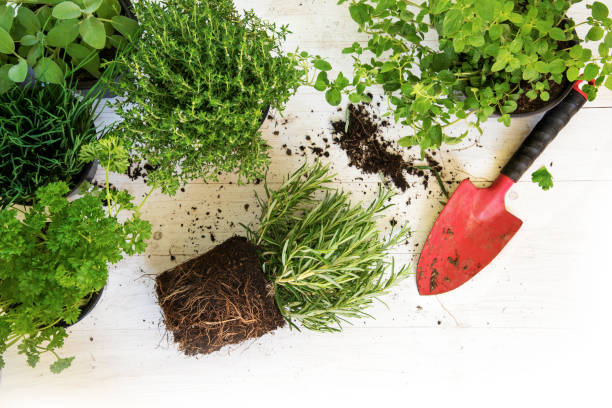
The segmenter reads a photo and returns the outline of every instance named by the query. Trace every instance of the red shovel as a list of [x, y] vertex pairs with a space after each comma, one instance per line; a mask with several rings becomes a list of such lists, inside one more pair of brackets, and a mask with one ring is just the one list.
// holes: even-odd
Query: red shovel
[[417, 284], [420, 295], [429, 295], [445, 293], [458, 287], [470, 279], [492, 261], [521, 227], [523, 222], [505, 209], [505, 195], [512, 185], [518, 180], [581, 107], [586, 103], [587, 95], [578, 87], [581, 81], [577, 81], [568, 95], [556, 106], [545, 114], [510, 160], [490, 187], [481, 189], [476, 187], [467, 179], [462, 182], [450, 198], [433, 227], [424, 245], [417, 267]]

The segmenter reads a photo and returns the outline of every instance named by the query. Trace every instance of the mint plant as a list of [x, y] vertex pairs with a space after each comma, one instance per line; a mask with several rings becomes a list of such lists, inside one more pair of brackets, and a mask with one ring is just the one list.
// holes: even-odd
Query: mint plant
[[[144, 252], [151, 233], [151, 224], [140, 218], [139, 208], [127, 192], [109, 189], [108, 176], [105, 190], [87, 186], [82, 189], [83, 196], [73, 201], [68, 201], [65, 196], [70, 189], [65, 182], [55, 182], [39, 188], [32, 206], [23, 211], [12, 208], [0, 209], [0, 320], [0, 368], [4, 365], [3, 354], [9, 347], [17, 345], [18, 353], [26, 356], [28, 364], [33, 367], [38, 363], [41, 354], [50, 353], [57, 358], [50, 368], [56, 374], [69, 366], [75, 357], [60, 357], [57, 351], [62, 346], [67, 335], [60, 323], [72, 324], [78, 320], [82, 308], [92, 295], [102, 289], [107, 280], [108, 266], [121, 260], [124, 254], [131, 255]], [[115, 139], [106, 139], [84, 148], [83, 160], [90, 161], [92, 152], [105, 151], [106, 157], [97, 156], [105, 168], [126, 170], [127, 152]]]
[[[370, 35], [366, 45], [356, 43], [342, 51], [354, 57], [353, 79], [349, 79], [341, 73], [332, 82], [326, 73], [333, 67], [319, 58], [315, 58], [314, 65], [321, 70], [314, 87], [326, 93], [326, 99], [332, 105], [338, 105], [345, 93], [351, 102], [369, 101], [368, 92], [372, 85], [381, 85], [389, 101], [389, 115], [412, 131], [398, 142], [403, 146], [420, 146], [422, 151], [460, 142], [469, 132], [457, 136], [448, 130], [452, 124], [464, 121], [482, 133], [480, 125], [496, 112], [500, 114], [498, 121], [510, 126], [510, 113], [526, 111], [535, 103], [545, 103], [554, 98], [553, 90], [559, 92], [582, 74], [582, 80], [595, 80], [595, 86], [585, 85], [583, 89], [591, 100], [596, 96], [596, 86], [604, 85], [612, 90], [612, 23], [607, 6], [597, 1], [587, 6], [592, 13], [585, 21], [575, 22], [567, 17], [569, 7], [581, 0], [428, 0], [420, 3], [404, 0], [350, 0], [349, 10], [351, 17], [359, 26], [359, 31]], [[438, 40], [435, 46], [425, 41], [425, 36], [430, 30], [437, 34]], [[585, 37], [579, 37], [574, 28], [583, 25], [590, 27]], [[588, 46], [597, 48], [594, 54]]]
[[26, 0], [14, 0], [0, 4], [0, 93], [5, 92], [16, 83], [24, 81], [28, 73], [28, 68], [32, 68], [36, 79], [42, 82], [62, 84], [67, 76], [75, 75], [77, 79], [90, 78], [99, 78], [104, 67], [105, 60], [112, 59], [117, 50], [125, 45], [137, 31], [138, 25], [135, 20], [127, 16], [118, 0], [74, 0], [70, 1], [42, 0], [33, 2]]
[[241, 180], [252, 180], [263, 176], [268, 163], [267, 145], [258, 131], [264, 111], [269, 105], [281, 111], [288, 99], [303, 82], [302, 56], [288, 55], [281, 50], [281, 44], [288, 32], [287, 26], [281, 27], [262, 21], [251, 10], [240, 15], [230, 0], [169, 0], [161, 3], [144, 0], [134, 4], [134, 10], [141, 27], [140, 39], [118, 59], [121, 82], [110, 88], [122, 98], [114, 106], [123, 121], [116, 124], [113, 134], [127, 141], [136, 161], [145, 161], [156, 169], [146, 177], [151, 182], [160, 186], [165, 193], [174, 194], [180, 185], [192, 179], [214, 180], [220, 172], [237, 172]]

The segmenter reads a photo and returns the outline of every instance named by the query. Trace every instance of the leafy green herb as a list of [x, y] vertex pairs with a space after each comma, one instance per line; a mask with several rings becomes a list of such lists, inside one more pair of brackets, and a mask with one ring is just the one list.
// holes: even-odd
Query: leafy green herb
[[[382, 212], [388, 208], [387, 200], [393, 195], [390, 191], [379, 190], [377, 198], [366, 208], [350, 205], [348, 194], [330, 189], [326, 186], [333, 178], [328, 172], [328, 168], [317, 163], [313, 166], [304, 165], [286, 180], [277, 190], [273, 191], [266, 186], [266, 197], [258, 198], [262, 211], [259, 227], [255, 230], [246, 227], [248, 239], [261, 249], [261, 260], [267, 279], [273, 283], [276, 302], [287, 321], [295, 328], [297, 322], [309, 329], [324, 331], [338, 331], [345, 319], [370, 316], [363, 310], [393, 285], [408, 275], [408, 270], [404, 267], [397, 271], [387, 257], [390, 248], [405, 240], [409, 234], [409, 229], [404, 227], [386, 240], [379, 235], [376, 223]], [[321, 199], [315, 198], [315, 193], [325, 193]]]
[[[341, 103], [341, 93], [347, 95], [351, 102], [368, 101], [368, 87], [381, 85], [390, 103], [390, 116], [413, 131], [399, 142], [404, 146], [419, 145], [422, 151], [460, 142], [469, 132], [456, 135], [449, 131], [449, 126], [462, 121], [481, 132], [481, 124], [497, 111], [500, 115], [498, 121], [510, 125], [510, 116], [518, 107], [517, 101], [524, 95], [530, 100], [549, 101], [551, 83], [562, 84], [564, 79], [575, 81], [582, 71], [584, 80], [595, 80], [595, 85], [604, 85], [612, 89], [612, 22], [607, 5], [597, 1], [587, 5], [592, 15], [577, 24], [566, 16], [569, 7], [581, 0], [513, 0], [426, 0], [419, 4], [404, 0], [349, 0], [349, 11], [352, 18], [369, 37], [366, 46], [356, 42], [342, 52], [354, 56], [354, 69], [352, 81], [339, 74], [341, 80], [327, 81], [325, 76], [315, 83], [315, 88], [326, 93], [326, 100], [333, 105]], [[438, 42], [434, 47], [424, 37], [432, 30], [437, 34]], [[585, 84], [584, 89], [591, 101], [596, 96], [596, 87]], [[584, 25], [589, 28], [585, 37], [578, 37], [575, 28]], [[313, 63], [318, 69], [326, 68], [317, 56]], [[598, 51], [598, 56], [589, 49], [594, 46]]]
[[261, 20], [250, 10], [240, 16], [231, 1], [169, 0], [163, 3], [141, 1], [135, 4], [135, 12], [141, 27], [142, 38], [119, 58], [121, 81], [114, 91], [125, 98], [114, 106], [124, 121], [117, 124], [113, 133], [127, 141], [136, 161], [145, 161], [157, 169], [148, 174], [148, 180], [161, 187], [165, 193], [174, 194], [180, 185], [193, 179], [215, 180], [219, 172], [237, 172], [242, 179], [251, 180], [261, 177], [268, 164], [267, 145], [258, 131], [263, 112], [269, 105], [280, 110], [302, 82], [303, 71], [300, 67], [300, 55], [285, 55], [279, 46], [288, 33], [287, 26], [278, 28]]
[[[94, 293], [102, 289], [107, 280], [108, 266], [121, 260], [124, 254], [131, 255], [143, 252], [151, 235], [151, 224], [140, 218], [139, 210], [143, 206], [134, 206], [132, 197], [127, 192], [109, 189], [108, 170], [105, 191], [89, 186], [82, 186], [83, 196], [73, 201], [68, 201], [65, 196], [70, 189], [65, 182], [54, 182], [38, 189], [32, 206], [23, 211], [10, 208], [0, 209], [0, 320], [0, 368], [5, 364], [1, 356], [10, 347], [17, 344], [18, 353], [26, 355], [28, 365], [35, 366], [43, 353], [52, 353], [57, 360], [49, 367], [56, 374], [69, 366], [75, 357], [61, 358], [56, 350], [62, 347], [67, 332], [58, 323], [72, 324], [80, 317], [82, 307]], [[105, 157], [96, 156], [104, 167], [125, 170], [127, 151], [120, 148], [117, 139], [106, 139], [84, 147], [83, 159], [93, 160], [91, 153], [104, 151], [104, 146], [108, 147]], [[102, 206], [105, 201], [108, 211]], [[125, 218], [124, 212], [131, 214]]]
[[543, 166], [532, 173], [532, 181], [540, 186], [545, 191], [553, 187], [553, 181], [552, 176], [545, 166]]
[[74, 75], [78, 78], [99, 78], [104, 66], [103, 55], [113, 54], [130, 40], [133, 40], [138, 28], [137, 21], [120, 14], [125, 12], [118, 0], [78, 0], [68, 1], [46, 0], [13, 0], [0, 4], [0, 93], [5, 92], [17, 83], [25, 80], [28, 66], [33, 69], [36, 79], [43, 82], [62, 84], [65, 77]]
[[66, 85], [58, 85], [34, 83], [32, 86], [14, 87], [6, 93], [0, 95], [0, 208], [15, 203], [31, 203], [37, 188], [50, 182], [63, 181], [73, 187], [79, 174], [85, 165], [78, 160], [79, 149], [84, 145], [96, 139], [97, 133], [94, 122], [98, 115], [96, 111], [100, 101], [95, 90], [84, 97], [76, 96], [73, 88]]

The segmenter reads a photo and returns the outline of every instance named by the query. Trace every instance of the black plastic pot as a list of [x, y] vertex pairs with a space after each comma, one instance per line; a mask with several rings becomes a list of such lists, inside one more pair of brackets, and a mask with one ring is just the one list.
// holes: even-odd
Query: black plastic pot
[[262, 117], [260, 121], [260, 127], [261, 127], [267, 118], [268, 115], [271, 107], [269, 104], [265, 109], [262, 110]]
[[85, 182], [91, 182], [95, 176], [98, 166], [98, 161], [94, 159], [94, 161], [84, 166], [84, 167], [77, 177], [75, 186], [67, 195], [67, 199], [77, 195], [80, 186]]
[[54, 326], [66, 328], [71, 326], [79, 322], [87, 316], [93, 309], [99, 301], [101, 297], [105, 287], [96, 292], [92, 295], [87, 303], [81, 307], [81, 313], [75, 323], [69, 325], [64, 321], [59, 322]]
[[[99, 79], [88, 79], [84, 80], [76, 80], [76, 88], [80, 94], [85, 95], [89, 90], [95, 86]], [[130, 0], [118, 0], [119, 4], [121, 5], [122, 11], [121, 15], [134, 19], [137, 19], [133, 11], [133, 6]], [[103, 98], [111, 98], [116, 96], [107, 89], [102, 89], [101, 96]], [[117, 79], [115, 77], [115, 82]]]

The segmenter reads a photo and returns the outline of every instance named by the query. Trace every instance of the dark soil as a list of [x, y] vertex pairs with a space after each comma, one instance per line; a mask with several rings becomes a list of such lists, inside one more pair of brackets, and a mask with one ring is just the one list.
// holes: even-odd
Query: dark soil
[[257, 256], [256, 248], [244, 238], [235, 236], [231, 238], [204, 254], [163, 273], [156, 278], [156, 291], [167, 329], [173, 333], [174, 340], [185, 354], [190, 355], [211, 353], [226, 345], [238, 343], [251, 338], [255, 338], [283, 326], [285, 322], [274, 300], [271, 285], [266, 281]]
[[[406, 174], [421, 177], [426, 188], [429, 176], [423, 171], [404, 159], [402, 154], [393, 150], [397, 143], [385, 140], [381, 136], [383, 128], [389, 125], [388, 121], [379, 119], [377, 115], [373, 115], [367, 110], [367, 105], [362, 103], [358, 105], [349, 104], [349, 125], [347, 130], [345, 120], [339, 120], [332, 122], [334, 136], [333, 141], [339, 145], [346, 153], [349, 159], [349, 165], [357, 167], [363, 172], [369, 174], [376, 174], [381, 173], [387, 178], [393, 181], [394, 185], [403, 192], [410, 187], [406, 178]], [[428, 155], [427, 160], [430, 166], [441, 172], [439, 164]]]
[[558, 84], [552, 80], [548, 80], [550, 89], [548, 91], [550, 95], [549, 101], [542, 101], [539, 97], [531, 101], [526, 95], [526, 92], [532, 89], [526, 81], [522, 81], [520, 85], [525, 92], [521, 95], [517, 102], [518, 108], [512, 113], [515, 114], [534, 112], [544, 107], [558, 98], [570, 84], [570, 83], [564, 75], [562, 83]]
[[142, 163], [130, 162], [129, 166], [126, 173], [131, 180], [135, 181], [139, 179], [143, 179], [146, 184], [146, 177], [149, 172], [156, 170], [158, 166], [153, 166], [147, 163]]

